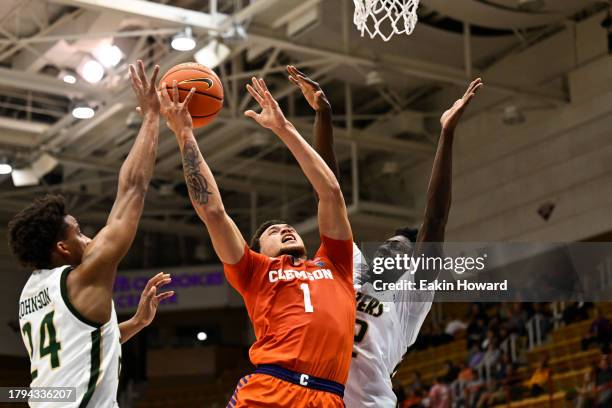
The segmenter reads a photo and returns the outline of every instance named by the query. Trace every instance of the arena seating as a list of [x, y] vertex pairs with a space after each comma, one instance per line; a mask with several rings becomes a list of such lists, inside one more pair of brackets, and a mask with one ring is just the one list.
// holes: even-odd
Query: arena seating
[[[592, 347], [584, 351], [581, 350], [581, 340], [590, 327], [594, 313], [592, 309], [589, 319], [561, 327], [551, 332], [544, 344], [522, 353], [523, 365], [518, 368], [516, 375], [519, 381], [527, 380], [536, 368], [539, 361], [544, 355], [549, 357], [548, 364], [552, 374], [548, 392], [544, 395], [503, 404], [497, 407], [526, 408], [552, 408], [570, 406], [570, 402], [565, 400], [568, 392], [573, 392], [578, 388], [583, 386], [585, 375], [591, 370], [601, 353], [598, 348]], [[421, 375], [421, 381], [426, 384], [432, 384], [435, 377], [443, 375], [445, 362], [449, 360], [455, 363], [466, 360], [467, 354], [466, 340], [458, 340], [445, 345], [409, 353], [399, 368], [395, 378], [400, 385], [409, 386], [412, 372], [417, 370]], [[612, 303], [602, 303], [597, 305], [608, 318], [612, 320]]]
[[[600, 354], [600, 350], [594, 347], [581, 351], [581, 338], [587, 331], [591, 323], [591, 319], [583, 321], [561, 327], [551, 332], [546, 343], [529, 351], [523, 350], [520, 357], [524, 363], [516, 371], [517, 378], [521, 381], [527, 380], [533, 372], [543, 355], [549, 356], [549, 364], [552, 374], [548, 392], [541, 396], [527, 398], [498, 405], [497, 408], [561, 408], [570, 406], [570, 402], [566, 400], [566, 394], [583, 385], [585, 374], [589, 371]], [[138, 398], [137, 408], [172, 408], [198, 406], [214, 408], [225, 407], [240, 377], [249, 372], [249, 368], [245, 367], [239, 370], [226, 371], [221, 377], [214, 380], [195, 377], [161, 378], [149, 381], [143, 394]], [[436, 376], [444, 375], [444, 365], [447, 360], [456, 364], [466, 361], [468, 354], [466, 339], [459, 339], [444, 345], [416, 351], [409, 352], [395, 375], [394, 380], [401, 385], [410, 386], [412, 371], [418, 371], [421, 375], [421, 381], [426, 384], [431, 384]], [[612, 318], [612, 304], [599, 304], [607, 317]]]

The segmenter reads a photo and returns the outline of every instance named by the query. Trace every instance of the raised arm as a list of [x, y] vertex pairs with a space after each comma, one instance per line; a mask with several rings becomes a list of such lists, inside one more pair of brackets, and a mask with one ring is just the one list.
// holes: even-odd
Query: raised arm
[[334, 141], [332, 121], [332, 111], [331, 106], [323, 91], [318, 83], [312, 80], [294, 66], [288, 66], [287, 69], [289, 76], [289, 80], [300, 89], [308, 103], [315, 112], [314, 139], [314, 148], [339, 180], [339, 169], [334, 148]]
[[272, 130], [283, 142], [288, 148], [296, 159], [302, 170], [313, 187], [319, 198], [318, 211], [319, 229], [321, 234], [333, 239], [342, 240], [353, 239], [342, 191], [334, 174], [319, 155], [303, 138], [291, 123], [285, 117], [281, 109], [268, 90], [263, 79], [252, 78], [253, 86], [247, 84], [247, 89], [263, 110], [259, 114], [251, 110], [244, 112], [246, 116], [252, 118], [263, 127]]
[[181, 104], [179, 97], [179, 93], [176, 81], [174, 81], [172, 99], [168, 94], [165, 83], [161, 87], [161, 111], [166, 120], [169, 127], [175, 133], [181, 153], [184, 174], [191, 202], [195, 210], [208, 229], [216, 254], [224, 264], [236, 264], [244, 254], [246, 243], [236, 225], [226, 212], [221, 197], [219, 190], [212, 173], [201, 153], [193, 133], [193, 127], [192, 120], [187, 107], [196, 88], [192, 88], [189, 94]]
[[160, 302], [173, 296], [175, 291], [168, 291], [159, 293], [160, 289], [171, 282], [170, 274], [160, 272], [148, 281], [141, 294], [141, 297], [135, 314], [129, 319], [124, 321], [119, 324], [120, 336], [120, 340], [122, 344], [127, 341], [145, 327], [151, 323], [155, 316]]
[[[454, 138], [454, 132], [463, 113], [477, 92], [483, 85], [482, 80], [477, 77], [469, 86], [462, 98], [456, 101], [451, 108], [444, 112], [441, 118], [441, 131], [427, 192], [427, 198], [424, 219], [417, 236], [415, 251], [416, 256], [424, 255], [430, 257], [442, 256], [442, 243], [445, 238], [445, 231], [451, 204], [452, 180], [452, 149]], [[417, 270], [415, 277], [416, 281], [425, 280], [430, 282], [438, 278], [439, 272], [434, 273]]]
[[417, 237], [417, 243], [426, 242], [443, 242], [451, 203], [452, 181], [452, 150], [455, 129], [463, 113], [477, 92], [484, 85], [479, 77], [471, 83], [462, 98], [456, 101], [441, 117], [441, 131], [427, 192], [427, 200], [423, 224], [419, 230]]
[[134, 239], [143, 209], [146, 192], [153, 173], [157, 149], [159, 128], [159, 102], [155, 86], [155, 82], [159, 67], [155, 67], [151, 80], [147, 79], [142, 61], [138, 61], [138, 67], [130, 66], [130, 80], [139, 103], [138, 111], [143, 115], [143, 123], [134, 143], [120, 170], [116, 198], [106, 224], [86, 248], [82, 262], [68, 278], [69, 295], [78, 311], [86, 317], [97, 322], [105, 323], [110, 315], [112, 291], [118, 265], [129, 249]]

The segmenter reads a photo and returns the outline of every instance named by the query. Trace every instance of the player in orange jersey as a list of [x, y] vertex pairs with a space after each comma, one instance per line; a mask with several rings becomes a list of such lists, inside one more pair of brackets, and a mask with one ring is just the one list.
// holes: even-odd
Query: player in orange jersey
[[227, 279], [242, 296], [253, 325], [257, 339], [250, 351], [251, 362], [257, 367], [255, 373], [241, 379], [228, 407], [292, 407], [344, 407], [342, 397], [351, 358], [355, 316], [355, 296], [352, 284], [352, 234], [342, 193], [333, 172], [287, 120], [262, 79], [253, 78], [253, 85], [246, 88], [263, 109], [260, 114], [248, 110], [245, 115], [276, 134], [288, 147], [318, 195], [318, 220], [321, 244], [313, 259], [308, 259], [302, 239], [294, 228], [282, 221], [268, 221], [259, 228], [249, 248], [237, 227], [225, 211], [213, 174], [201, 155], [192, 131], [192, 121], [185, 105], [180, 103], [175, 82], [171, 99], [164, 84], [161, 88], [162, 113], [177, 137], [182, 156], [184, 171], [192, 204], [209, 231], [215, 251], [223, 263]]

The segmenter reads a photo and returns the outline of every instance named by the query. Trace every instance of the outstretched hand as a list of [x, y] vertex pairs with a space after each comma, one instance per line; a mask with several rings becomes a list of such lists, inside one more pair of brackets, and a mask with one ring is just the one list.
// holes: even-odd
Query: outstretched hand
[[163, 300], [169, 298], [174, 295], [174, 291], [168, 291], [158, 294], [158, 290], [171, 282], [170, 274], [167, 274], [160, 272], [148, 281], [142, 293], [134, 318], [140, 325], [145, 326], [149, 325], [155, 317], [159, 303]]
[[462, 98], [456, 101], [451, 108], [444, 112], [441, 118], [442, 131], [454, 131], [464, 111], [476, 94], [478, 90], [484, 86], [481, 78], [478, 78], [472, 81]]
[[142, 60], [137, 60], [137, 68], [132, 64], [129, 65], [129, 75], [132, 87], [137, 98], [139, 105], [136, 109], [139, 114], [143, 115], [147, 113], [159, 113], [160, 108], [160, 104], [157, 91], [155, 85], [160, 66], [155, 65], [151, 79], [148, 79], [145, 70], [144, 65]]
[[176, 80], [174, 80], [172, 90], [172, 99], [167, 90], [166, 83], [162, 83], [159, 93], [161, 104], [161, 114], [166, 120], [168, 126], [176, 135], [178, 137], [183, 129], [193, 129], [192, 117], [188, 109], [189, 104], [197, 88], [193, 87], [185, 98], [183, 102], [180, 102], [178, 86]]
[[279, 129], [286, 125], [287, 121], [277, 101], [271, 95], [264, 80], [253, 77], [252, 82], [253, 85], [247, 84], [246, 87], [248, 91], [258, 103], [262, 109], [261, 113], [257, 113], [252, 110], [245, 111], [245, 116], [252, 118], [261, 126], [272, 130]]
[[287, 71], [289, 75], [289, 80], [295, 85], [299, 87], [310, 106], [316, 111], [332, 108], [319, 84], [308, 77], [294, 66], [292, 65], [287, 66]]

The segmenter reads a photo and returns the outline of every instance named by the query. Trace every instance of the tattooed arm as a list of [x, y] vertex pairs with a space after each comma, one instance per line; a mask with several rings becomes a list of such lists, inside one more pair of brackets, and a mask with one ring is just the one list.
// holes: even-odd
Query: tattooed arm
[[181, 153], [185, 178], [192, 204], [198, 215], [209, 231], [215, 251], [222, 262], [228, 264], [235, 264], [241, 259], [246, 243], [236, 225], [226, 212], [221, 197], [219, 190], [212, 173], [201, 153], [193, 133], [192, 119], [188, 111], [187, 106], [195, 90], [195, 87], [181, 104], [177, 87], [176, 80], [173, 85], [173, 98], [169, 96], [164, 83], [161, 87], [161, 113], [166, 119], [168, 125], [176, 135]]

